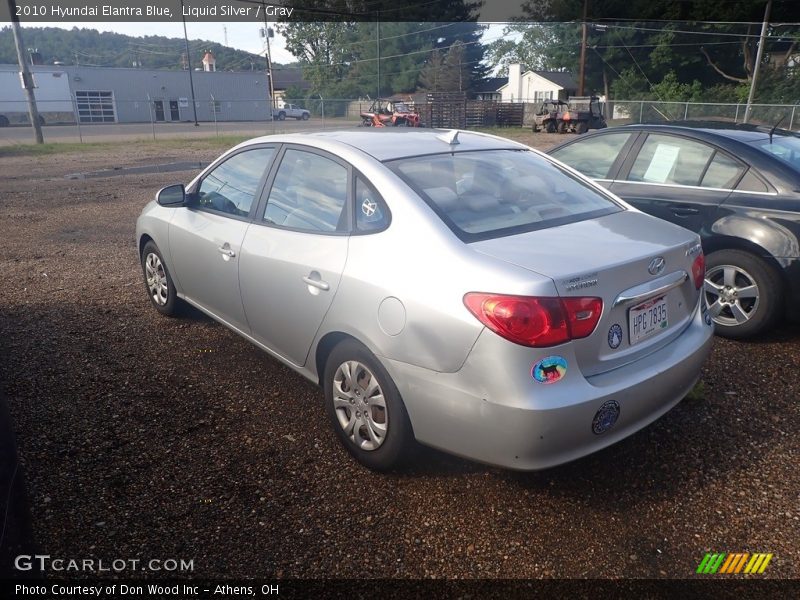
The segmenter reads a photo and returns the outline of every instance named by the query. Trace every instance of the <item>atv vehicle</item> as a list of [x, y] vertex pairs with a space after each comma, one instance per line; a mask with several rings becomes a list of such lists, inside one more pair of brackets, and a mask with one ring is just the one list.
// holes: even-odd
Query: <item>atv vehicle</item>
[[608, 127], [601, 111], [599, 100], [595, 95], [588, 97], [573, 97], [569, 98], [569, 109], [560, 114], [560, 121], [557, 127], [559, 133], [572, 132], [579, 134], [584, 133], [590, 129], [599, 129]]
[[542, 103], [539, 110], [534, 116], [534, 122], [532, 128], [533, 132], [537, 132], [543, 129], [549, 133], [555, 133], [558, 129], [558, 125], [561, 121], [561, 114], [565, 111], [569, 110], [569, 105], [565, 102], [561, 100], [549, 100]]
[[362, 111], [360, 114], [362, 120], [359, 126], [372, 127], [405, 126], [412, 127], [420, 127], [420, 121], [419, 115], [413, 112], [406, 104], [402, 102], [383, 99], [376, 99], [372, 103], [368, 111]]

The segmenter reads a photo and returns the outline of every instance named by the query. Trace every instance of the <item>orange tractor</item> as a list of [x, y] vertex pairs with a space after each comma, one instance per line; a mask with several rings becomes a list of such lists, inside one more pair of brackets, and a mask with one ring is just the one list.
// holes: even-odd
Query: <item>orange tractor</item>
[[360, 112], [361, 121], [360, 126], [369, 127], [395, 127], [399, 126], [416, 127], [420, 127], [420, 119], [418, 114], [414, 112], [403, 102], [381, 99], [377, 99], [372, 102], [369, 110]]

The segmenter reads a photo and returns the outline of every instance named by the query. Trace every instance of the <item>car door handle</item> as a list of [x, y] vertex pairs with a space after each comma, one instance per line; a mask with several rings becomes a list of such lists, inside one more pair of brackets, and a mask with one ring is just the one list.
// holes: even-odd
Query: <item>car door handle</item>
[[230, 247], [226, 245], [227, 246], [222, 246], [218, 248], [218, 251], [224, 256], [231, 258], [235, 257], [236, 255], [235, 251], [233, 251]]
[[686, 206], [678, 206], [672, 208], [672, 212], [677, 216], [689, 216], [699, 214], [699, 210], [698, 209]]
[[308, 285], [319, 289], [325, 291], [329, 291], [330, 287], [328, 283], [319, 279], [314, 279], [309, 276], [304, 276], [301, 280]]

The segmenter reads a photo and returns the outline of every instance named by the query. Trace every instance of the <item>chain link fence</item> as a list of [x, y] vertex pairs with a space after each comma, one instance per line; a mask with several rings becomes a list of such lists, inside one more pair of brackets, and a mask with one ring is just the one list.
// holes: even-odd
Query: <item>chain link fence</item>
[[[143, 98], [136, 100], [117, 100], [110, 94], [87, 94], [61, 100], [37, 100], [45, 142], [69, 142], [206, 137], [213, 136], [252, 136], [309, 130], [359, 127], [363, 122], [361, 114], [370, 110], [372, 100], [315, 98], [277, 100], [274, 109], [266, 98], [230, 99], [222, 97], [195, 98], [194, 105], [189, 99]], [[690, 120], [711, 120], [741, 123], [744, 119], [746, 105], [742, 103], [704, 103], [633, 100], [615, 100], [604, 107], [609, 125]], [[0, 101], [0, 144], [10, 145], [32, 140], [26, 101]], [[800, 130], [800, 105], [752, 104], [749, 123]], [[430, 107], [427, 103], [415, 104], [408, 101], [404, 103], [422, 116], [422, 126], [430, 126]], [[530, 126], [532, 116], [541, 106], [536, 103], [525, 103], [523, 125]], [[466, 127], [488, 126], [468, 120]], [[504, 103], [486, 102], [496, 108]], [[470, 105], [480, 102], [469, 99]]]

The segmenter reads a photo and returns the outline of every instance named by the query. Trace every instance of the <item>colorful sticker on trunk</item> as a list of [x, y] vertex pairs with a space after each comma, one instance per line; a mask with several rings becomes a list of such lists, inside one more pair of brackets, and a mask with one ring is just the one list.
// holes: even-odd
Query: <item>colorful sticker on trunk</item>
[[562, 356], [549, 356], [534, 364], [531, 371], [531, 375], [537, 382], [545, 384], [551, 384], [556, 382], [563, 378], [567, 370], [567, 362]]
[[622, 341], [623, 332], [621, 326], [618, 324], [613, 324], [609, 330], [608, 335], [608, 343], [611, 349], [615, 349], [619, 347]]

